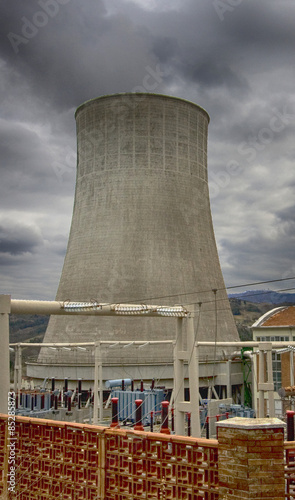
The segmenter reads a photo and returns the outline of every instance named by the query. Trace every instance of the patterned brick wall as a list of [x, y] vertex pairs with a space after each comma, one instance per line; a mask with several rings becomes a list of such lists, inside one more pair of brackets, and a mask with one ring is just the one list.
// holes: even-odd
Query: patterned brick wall
[[[7, 415], [0, 415], [0, 499], [43, 500], [138, 500], [142, 499], [149, 500], [235, 500], [248, 499], [295, 500], [295, 442], [284, 443], [284, 423], [277, 419], [252, 419], [236, 418], [218, 423], [218, 441], [121, 429], [113, 429], [95, 426], [21, 417], [15, 418], [15, 435], [10, 436]], [[12, 483], [9, 474], [11, 458], [15, 460], [15, 487], [9, 492]]]
[[96, 499], [115, 500], [159, 499], [218, 500], [218, 441], [125, 430], [116, 430], [94, 426], [20, 417], [16, 417], [15, 448], [16, 476], [15, 487], [11, 494], [6, 495], [9, 484], [8, 468], [9, 450], [9, 440], [7, 436], [7, 416], [0, 416], [0, 499], [19, 498], [23, 500], [92, 500]]

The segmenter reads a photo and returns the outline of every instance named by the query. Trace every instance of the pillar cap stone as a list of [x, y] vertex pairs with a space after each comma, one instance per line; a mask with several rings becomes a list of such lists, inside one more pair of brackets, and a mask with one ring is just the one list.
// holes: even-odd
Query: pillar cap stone
[[9, 295], [0, 295], [0, 313], [5, 314], [5, 313], [8, 314], [11, 312], [11, 296]]
[[279, 428], [286, 427], [286, 424], [281, 420], [277, 418], [259, 418], [255, 419], [251, 418], [237, 417], [215, 423], [218, 428], [229, 428], [252, 429], [266, 429]]

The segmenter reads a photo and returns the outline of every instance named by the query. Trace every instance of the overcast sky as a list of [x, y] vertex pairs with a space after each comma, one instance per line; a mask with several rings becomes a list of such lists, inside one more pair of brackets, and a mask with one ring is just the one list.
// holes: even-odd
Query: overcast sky
[[[0, 62], [0, 139], [0, 293], [10, 293], [13, 298], [54, 299], [57, 290], [67, 243], [73, 207], [76, 167], [75, 109], [86, 100], [110, 93], [141, 91], [162, 93], [191, 100], [206, 109], [210, 115], [208, 172], [214, 228], [225, 282], [228, 287], [257, 281], [276, 280], [295, 276], [294, 166], [295, 162], [295, 0], [10, 0], [1, 0], [0, 12], [1, 45]], [[275, 290], [295, 286], [295, 280], [265, 286]]]

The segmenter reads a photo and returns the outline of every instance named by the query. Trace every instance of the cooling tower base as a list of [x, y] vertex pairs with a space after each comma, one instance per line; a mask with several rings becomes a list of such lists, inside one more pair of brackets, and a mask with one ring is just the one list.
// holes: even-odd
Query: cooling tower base
[[[27, 376], [33, 381], [35, 386], [41, 385], [46, 378], [50, 379], [55, 378], [56, 382], [62, 386], [65, 378], [68, 378], [69, 389], [76, 389], [78, 379], [82, 379], [82, 386], [83, 390], [87, 390], [94, 385], [94, 365], [81, 365], [77, 366], [69, 365], [62, 365], [29, 363], [27, 366]], [[136, 382], [144, 381], [148, 385], [154, 378], [156, 386], [163, 386], [167, 389], [173, 389], [174, 368], [172, 364], [158, 365], [145, 365], [140, 365], [103, 366], [103, 389], [105, 389], [105, 381], [113, 379], [131, 378]], [[240, 361], [224, 361], [214, 362], [207, 361], [200, 363], [199, 367], [200, 379], [200, 387], [209, 387], [212, 382], [214, 373], [214, 386], [232, 387], [243, 385], [243, 375], [242, 366]], [[185, 386], [188, 387], [188, 378]]]

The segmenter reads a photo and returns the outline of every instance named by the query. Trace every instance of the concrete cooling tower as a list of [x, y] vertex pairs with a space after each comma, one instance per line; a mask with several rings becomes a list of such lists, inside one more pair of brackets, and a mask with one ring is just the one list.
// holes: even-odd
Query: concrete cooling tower
[[[207, 171], [207, 133], [209, 118], [207, 112], [196, 104], [181, 99], [162, 95], [127, 93], [100, 97], [86, 102], [76, 110], [78, 152], [76, 188], [72, 222], [67, 250], [56, 300], [61, 301], [95, 301], [109, 303], [134, 303], [167, 305], [195, 303], [197, 312], [201, 304], [197, 335], [199, 340], [238, 341], [238, 336], [225, 289], [214, 236], [209, 199]], [[98, 340], [161, 340], [174, 339], [176, 332], [175, 318], [110, 317], [94, 316], [51, 316], [44, 342], [82, 342]], [[123, 375], [156, 377], [165, 365], [172, 365], [173, 357], [172, 347], [165, 345], [147, 345], [143, 348], [104, 347], [103, 364], [109, 371], [105, 378]], [[71, 366], [90, 367], [94, 363], [89, 352], [42, 349], [34, 373], [56, 375], [53, 366], [64, 367], [64, 375], [68, 375]], [[201, 351], [203, 359], [213, 359], [213, 349]]]

